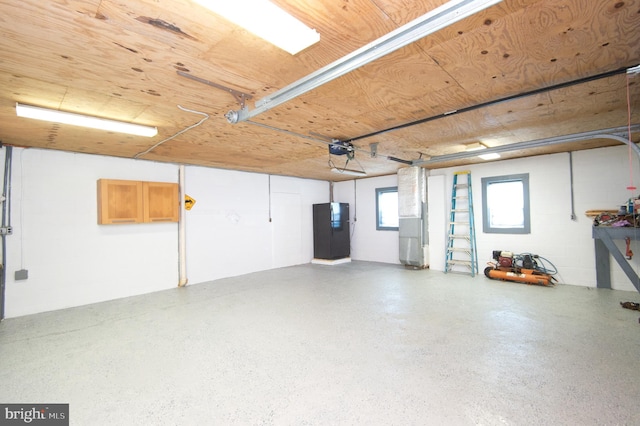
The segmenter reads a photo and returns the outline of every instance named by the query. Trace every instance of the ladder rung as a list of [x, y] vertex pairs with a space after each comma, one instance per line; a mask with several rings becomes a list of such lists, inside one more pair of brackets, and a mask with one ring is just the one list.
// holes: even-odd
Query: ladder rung
[[453, 209], [450, 211], [455, 212], [469, 212], [469, 209]]
[[460, 248], [450, 247], [446, 249], [450, 252], [454, 252], [471, 254], [472, 249], [470, 248]]
[[461, 260], [448, 260], [448, 263], [454, 265], [463, 265], [471, 267], [472, 266], [472, 262], [471, 261]]
[[459, 238], [470, 239], [470, 235], [465, 235], [453, 234], [449, 234], [449, 238]]
[[453, 221], [455, 222], [450, 222], [451, 225], [469, 225], [469, 222], [465, 222]]

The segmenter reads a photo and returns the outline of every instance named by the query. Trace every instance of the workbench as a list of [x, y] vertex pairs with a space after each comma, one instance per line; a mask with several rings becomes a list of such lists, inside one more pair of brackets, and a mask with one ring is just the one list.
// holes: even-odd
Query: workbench
[[636, 272], [629, 263], [624, 255], [615, 244], [613, 240], [624, 240], [629, 237], [632, 241], [640, 239], [640, 228], [628, 227], [592, 226], [593, 231], [592, 235], [594, 239], [595, 249], [596, 270], [597, 288], [604, 288], [611, 289], [610, 260], [609, 253], [615, 259], [632, 283], [636, 289], [640, 292], [640, 278]]

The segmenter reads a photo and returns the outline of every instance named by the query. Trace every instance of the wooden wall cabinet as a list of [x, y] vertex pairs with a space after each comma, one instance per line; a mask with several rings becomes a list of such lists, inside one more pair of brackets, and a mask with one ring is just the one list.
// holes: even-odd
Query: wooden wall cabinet
[[179, 222], [179, 188], [178, 184], [172, 183], [150, 182], [143, 182], [143, 208], [144, 222]]
[[98, 224], [122, 224], [164, 222], [179, 222], [179, 189], [178, 184], [172, 183], [103, 179], [97, 181], [98, 207]]
[[98, 224], [114, 224], [137, 223], [143, 222], [143, 186], [141, 181], [99, 179], [97, 188], [98, 192]]

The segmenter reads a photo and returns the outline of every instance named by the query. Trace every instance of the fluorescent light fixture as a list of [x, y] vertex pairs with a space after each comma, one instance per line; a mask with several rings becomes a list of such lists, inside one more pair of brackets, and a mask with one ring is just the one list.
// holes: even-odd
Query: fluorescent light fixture
[[473, 143], [466, 145], [465, 150], [466, 152], [470, 152], [475, 151], [486, 149], [486, 146], [483, 144], [479, 142], [475, 142], [477, 143]]
[[489, 154], [484, 154], [478, 155], [478, 157], [484, 160], [491, 160], [495, 159], [500, 158], [500, 154], [496, 153], [487, 153]]
[[362, 171], [347, 169], [339, 169], [335, 167], [331, 169], [331, 172], [336, 173], [347, 175], [356, 176], [367, 176], [366, 172]]
[[246, 29], [246, 30], [293, 55], [316, 43], [320, 40], [320, 34], [307, 26], [302, 22], [274, 4], [266, 0], [194, 0], [196, 2], [228, 20]]
[[157, 135], [157, 128], [153, 127], [95, 117], [79, 114], [66, 112], [16, 103], [16, 112], [19, 117], [23, 117], [52, 122], [116, 132], [148, 137], [152, 137]]
[[[465, 150], [465, 152], [470, 152], [479, 151], [487, 149], [487, 146], [482, 143], [478, 142], [474, 143], [473, 143], [466, 145]], [[486, 154], [482, 154], [478, 155], [478, 157], [484, 160], [491, 160], [496, 159], [501, 157], [498, 153], [488, 153]]]

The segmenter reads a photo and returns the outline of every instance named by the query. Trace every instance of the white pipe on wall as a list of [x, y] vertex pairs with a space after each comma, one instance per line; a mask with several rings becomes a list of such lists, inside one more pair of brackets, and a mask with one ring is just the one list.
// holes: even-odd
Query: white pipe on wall
[[184, 208], [185, 192], [185, 166], [180, 164], [179, 169], [179, 225], [178, 237], [179, 241], [179, 280], [178, 287], [184, 287], [188, 281], [186, 271], [186, 209]]

